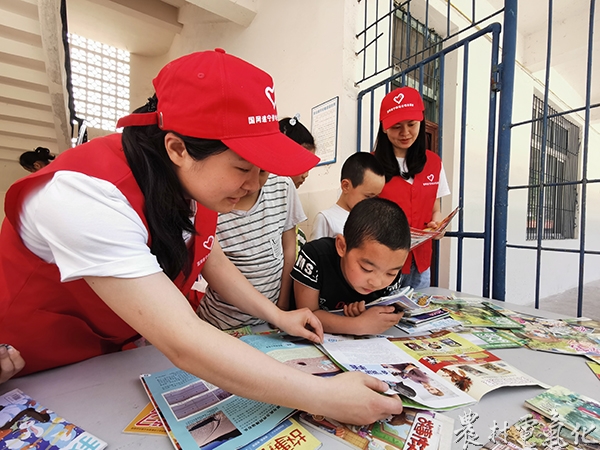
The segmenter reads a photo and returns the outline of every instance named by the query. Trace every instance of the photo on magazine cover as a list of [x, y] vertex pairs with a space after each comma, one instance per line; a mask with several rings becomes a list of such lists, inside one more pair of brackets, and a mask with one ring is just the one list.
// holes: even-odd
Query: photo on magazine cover
[[222, 411], [219, 411], [214, 414], [195, 423], [188, 424], [187, 428], [193, 438], [199, 447], [207, 449], [213, 448], [218, 446], [224, 442], [242, 434]]

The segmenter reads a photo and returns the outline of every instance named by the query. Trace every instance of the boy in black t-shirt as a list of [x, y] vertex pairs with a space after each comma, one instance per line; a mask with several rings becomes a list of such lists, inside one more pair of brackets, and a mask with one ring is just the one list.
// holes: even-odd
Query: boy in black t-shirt
[[[371, 198], [359, 202], [351, 211], [344, 227], [344, 234], [331, 238], [327, 237], [309, 242], [302, 247], [291, 274], [293, 279], [295, 299], [298, 308], [306, 307], [312, 310], [321, 321], [325, 332], [361, 335], [381, 333], [400, 321], [403, 313], [394, 313], [394, 306], [376, 306], [366, 309], [364, 304], [383, 296], [388, 295], [400, 287], [400, 271], [407, 257], [410, 246], [410, 232], [407, 219], [400, 207], [393, 202], [378, 198]], [[343, 309], [344, 315], [328, 312], [335, 309]]]

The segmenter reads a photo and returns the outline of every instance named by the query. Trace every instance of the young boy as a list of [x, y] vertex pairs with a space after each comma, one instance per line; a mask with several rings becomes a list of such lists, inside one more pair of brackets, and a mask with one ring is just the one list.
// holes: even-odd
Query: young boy
[[323, 237], [333, 237], [343, 233], [343, 228], [349, 213], [359, 201], [378, 196], [385, 185], [384, 169], [374, 155], [364, 152], [352, 154], [344, 163], [341, 172], [341, 194], [335, 205], [328, 209], [318, 213], [315, 218], [311, 234], [311, 241]]
[[[357, 203], [350, 213], [344, 227], [344, 233], [333, 238], [327, 237], [309, 242], [303, 246], [292, 271], [295, 299], [298, 308], [306, 307], [312, 310], [322, 323], [325, 332], [333, 333], [362, 335], [382, 333], [400, 320], [402, 313], [394, 313], [394, 306], [376, 306], [366, 309], [365, 303], [391, 293], [399, 287], [399, 273], [407, 257], [410, 246], [410, 233], [407, 218], [399, 206], [385, 199], [371, 198]], [[339, 315], [328, 311], [344, 308], [344, 315]]]
[[[306, 219], [297, 193], [291, 178], [272, 175], [261, 170], [258, 190], [241, 198], [233, 211], [219, 215], [216, 233], [216, 237], [224, 253], [255, 287], [263, 294], [282, 309], [287, 310], [292, 287], [292, 281], [289, 275], [294, 263], [296, 254], [296, 225]], [[244, 313], [235, 307], [223, 301], [217, 293], [209, 285], [197, 311], [199, 317], [221, 329], [229, 329], [264, 323], [259, 319]]]

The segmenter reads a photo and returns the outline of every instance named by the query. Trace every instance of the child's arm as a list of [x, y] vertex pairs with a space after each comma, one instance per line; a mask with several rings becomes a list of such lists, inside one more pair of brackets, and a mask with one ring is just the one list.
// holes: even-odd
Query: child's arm
[[290, 274], [295, 262], [296, 252], [296, 231], [294, 227], [282, 233], [282, 243], [284, 262], [282, 274], [280, 292], [277, 305], [280, 309], [287, 311], [290, 307], [290, 297], [292, 286], [292, 281]]
[[350, 317], [336, 314], [323, 310], [319, 308], [319, 291], [304, 285], [297, 281], [293, 280], [296, 305], [299, 309], [305, 307], [311, 310], [318, 317], [322, 324], [324, 332], [333, 333], [359, 335], [380, 334], [398, 323], [403, 313], [394, 314], [394, 306], [389, 306], [373, 307], [368, 309], [363, 313], [355, 317]]

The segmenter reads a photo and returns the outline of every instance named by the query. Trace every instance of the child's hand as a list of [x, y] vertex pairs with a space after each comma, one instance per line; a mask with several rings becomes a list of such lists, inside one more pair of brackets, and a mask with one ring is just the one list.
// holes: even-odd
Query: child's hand
[[394, 306], [373, 306], [356, 318], [358, 325], [357, 334], [363, 335], [370, 334], [380, 334], [397, 324], [403, 315], [404, 312], [394, 313], [395, 309]]
[[5, 344], [0, 344], [0, 384], [6, 381], [23, 369], [25, 362], [18, 351], [12, 346]]
[[358, 302], [352, 302], [354, 303], [344, 305], [344, 315], [350, 317], [356, 317], [366, 311], [365, 302], [366, 301], [362, 301]]

